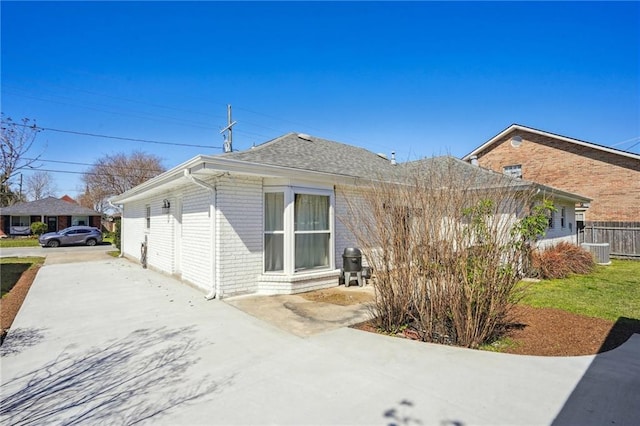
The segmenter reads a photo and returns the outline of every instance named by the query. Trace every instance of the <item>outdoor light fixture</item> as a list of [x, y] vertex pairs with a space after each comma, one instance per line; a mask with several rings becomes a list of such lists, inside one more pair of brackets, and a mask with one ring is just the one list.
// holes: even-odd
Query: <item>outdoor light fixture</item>
[[169, 213], [170, 209], [170, 202], [168, 199], [164, 199], [163, 201], [162, 208], [162, 212], [165, 213]]

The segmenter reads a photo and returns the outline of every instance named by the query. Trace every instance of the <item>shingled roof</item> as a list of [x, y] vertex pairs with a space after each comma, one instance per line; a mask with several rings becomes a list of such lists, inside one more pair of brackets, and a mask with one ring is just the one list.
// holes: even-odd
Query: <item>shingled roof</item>
[[290, 133], [254, 147], [248, 150], [223, 154], [219, 157], [245, 161], [252, 163], [280, 166], [289, 168], [362, 178], [376, 179], [395, 173], [394, 167], [389, 160], [362, 148], [303, 134]]
[[[450, 156], [437, 157], [396, 164], [384, 157], [362, 148], [309, 135], [291, 132], [247, 150], [208, 156], [198, 156], [112, 199], [113, 202], [118, 203], [142, 197], [145, 192], [165, 190], [172, 184], [185, 176], [203, 170], [258, 174], [263, 173], [267, 176], [287, 175], [287, 171], [320, 173], [337, 177], [352, 178], [375, 181], [406, 182], [416, 176], [416, 172], [451, 170], [469, 188], [486, 188], [498, 185], [519, 188], [535, 185], [544, 190], [552, 189], [531, 182], [513, 178], [465, 162]], [[589, 199], [577, 195], [580, 201]], [[576, 194], [565, 193], [571, 198]]]
[[83, 207], [75, 203], [66, 201], [53, 197], [48, 197], [35, 201], [18, 203], [12, 206], [0, 208], [0, 215], [25, 216], [35, 215], [58, 216], [101, 216], [101, 213], [91, 209]]

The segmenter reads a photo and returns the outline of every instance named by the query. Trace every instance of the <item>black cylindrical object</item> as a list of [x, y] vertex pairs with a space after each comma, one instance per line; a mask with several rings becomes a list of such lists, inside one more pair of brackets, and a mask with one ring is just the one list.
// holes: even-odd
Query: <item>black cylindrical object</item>
[[343, 268], [344, 272], [362, 272], [362, 252], [357, 248], [345, 248], [343, 254]]

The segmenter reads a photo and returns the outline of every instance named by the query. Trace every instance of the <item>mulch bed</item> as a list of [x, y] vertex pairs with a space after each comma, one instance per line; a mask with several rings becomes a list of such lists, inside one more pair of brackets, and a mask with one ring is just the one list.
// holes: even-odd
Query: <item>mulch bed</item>
[[[616, 348], [626, 341], [634, 333], [640, 333], [640, 320], [624, 320], [617, 322], [583, 316], [552, 308], [536, 308], [524, 305], [517, 305], [513, 312], [513, 321], [506, 336], [510, 339], [513, 344], [501, 349], [501, 352], [526, 355], [547, 356], [567, 356], [590, 355], [607, 351]], [[372, 321], [357, 324], [352, 327], [370, 332], [378, 332]], [[417, 338], [417, 333], [409, 329], [397, 336], [412, 339]]]
[[3, 341], [17, 314], [41, 266], [36, 264], [35, 264], [24, 272], [8, 294], [0, 300], [0, 326], [1, 328], [0, 343]]

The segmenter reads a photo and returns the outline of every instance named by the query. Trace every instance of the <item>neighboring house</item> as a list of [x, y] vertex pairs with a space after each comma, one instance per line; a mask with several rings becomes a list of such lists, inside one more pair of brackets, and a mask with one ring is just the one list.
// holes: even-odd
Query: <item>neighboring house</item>
[[516, 124], [513, 124], [465, 156], [463, 160], [500, 172], [564, 190], [581, 194], [592, 199], [587, 212], [584, 205], [577, 205], [578, 219], [588, 224], [599, 224], [615, 222], [618, 227], [623, 223], [640, 222], [640, 155], [566, 137]]
[[19, 203], [8, 207], [0, 208], [0, 228], [8, 235], [29, 235], [31, 222], [42, 222], [47, 224], [48, 232], [56, 231], [70, 226], [79, 225], [93, 226], [100, 229], [101, 225], [101, 213], [81, 206], [73, 201], [67, 201], [53, 197], [49, 197], [35, 201]]
[[[122, 205], [122, 252], [125, 257], [136, 259], [144, 257], [145, 264], [154, 269], [173, 275], [207, 292], [207, 297], [222, 297], [250, 293], [274, 294], [293, 293], [337, 285], [344, 248], [354, 246], [354, 238], [340, 219], [347, 211], [347, 200], [343, 194], [357, 194], [359, 184], [374, 179], [392, 179], [419, 162], [399, 164], [363, 149], [302, 134], [291, 133], [248, 150], [212, 156], [198, 156], [112, 199], [112, 203]], [[557, 230], [557, 238], [569, 238], [573, 235], [570, 224], [574, 223], [574, 203], [590, 199], [540, 186], [539, 189], [550, 193], [566, 206], [566, 226]], [[460, 168], [467, 171], [495, 174], [451, 157], [423, 160], [424, 165], [452, 161]]]

